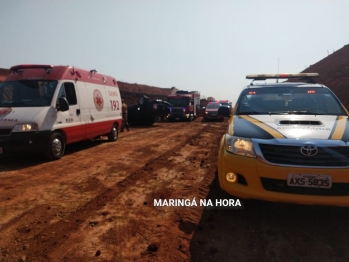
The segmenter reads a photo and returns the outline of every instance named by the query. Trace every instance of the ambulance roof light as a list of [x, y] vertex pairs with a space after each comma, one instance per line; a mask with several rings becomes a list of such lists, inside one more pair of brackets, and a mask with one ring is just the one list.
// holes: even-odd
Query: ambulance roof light
[[24, 64], [20, 65], [13, 66], [9, 69], [14, 73], [19, 73], [19, 72], [24, 70], [25, 69], [44, 69], [48, 74], [52, 71], [53, 67], [52, 65], [34, 64]]

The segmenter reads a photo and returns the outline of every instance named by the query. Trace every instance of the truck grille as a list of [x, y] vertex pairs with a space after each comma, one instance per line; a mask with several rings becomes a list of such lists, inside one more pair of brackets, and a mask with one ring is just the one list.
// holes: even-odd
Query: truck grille
[[301, 147], [299, 146], [272, 145], [268, 144], [259, 144], [260, 148], [265, 159], [271, 163], [280, 164], [291, 165], [314, 166], [335, 166], [340, 167], [349, 166], [349, 147], [318, 147], [318, 153], [314, 156], [306, 156], [301, 153]]
[[296, 187], [291, 187], [287, 185], [287, 181], [285, 180], [265, 178], [262, 177], [261, 180], [262, 185], [265, 190], [276, 192], [285, 193], [295, 194], [310, 195], [336, 196], [348, 196], [349, 194], [349, 184], [347, 183], [332, 183], [332, 187], [330, 188], [318, 188]]
[[11, 131], [11, 129], [0, 129], [0, 136], [3, 136], [10, 135]]
[[321, 125], [323, 124], [319, 121], [314, 121], [298, 120], [282, 120], [278, 122], [280, 123], [278, 124], [283, 125]]

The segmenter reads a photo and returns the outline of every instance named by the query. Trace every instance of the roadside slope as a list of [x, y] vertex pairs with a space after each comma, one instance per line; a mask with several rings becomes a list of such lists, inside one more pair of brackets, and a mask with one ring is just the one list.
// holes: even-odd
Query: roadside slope
[[301, 72], [315, 72], [319, 73], [320, 77], [316, 81], [329, 87], [338, 97], [342, 102], [346, 108], [349, 108], [349, 47], [349, 43], [340, 49], [336, 51], [314, 64], [309, 67]]

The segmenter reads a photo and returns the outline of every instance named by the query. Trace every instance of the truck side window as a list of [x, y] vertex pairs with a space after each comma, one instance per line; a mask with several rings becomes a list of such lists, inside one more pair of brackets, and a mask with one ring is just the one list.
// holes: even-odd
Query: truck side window
[[70, 83], [66, 82], [68, 83], [63, 83], [60, 89], [58, 96], [58, 98], [63, 97], [65, 97], [70, 105], [75, 105], [77, 104], [77, 100], [76, 95], [75, 88], [73, 83]]

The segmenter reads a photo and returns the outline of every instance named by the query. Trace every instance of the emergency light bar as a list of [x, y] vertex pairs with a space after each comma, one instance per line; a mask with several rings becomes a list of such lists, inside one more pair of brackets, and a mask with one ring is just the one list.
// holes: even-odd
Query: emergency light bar
[[250, 74], [246, 76], [246, 79], [262, 80], [271, 79], [277, 79], [281, 78], [283, 79], [292, 78], [306, 78], [319, 77], [319, 74], [317, 73], [297, 73], [293, 74], [284, 73], [280, 74]]
[[24, 64], [20, 65], [13, 66], [9, 69], [14, 73], [16, 73], [20, 71], [20, 70], [27, 69], [35, 69], [40, 68], [38, 69], [43, 69], [48, 73], [52, 70], [53, 66], [52, 65], [28, 64]]

